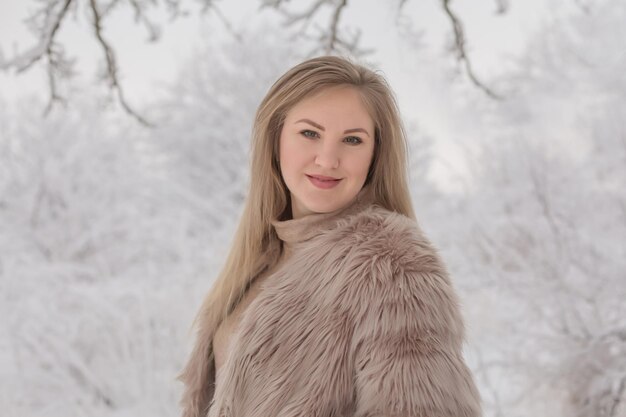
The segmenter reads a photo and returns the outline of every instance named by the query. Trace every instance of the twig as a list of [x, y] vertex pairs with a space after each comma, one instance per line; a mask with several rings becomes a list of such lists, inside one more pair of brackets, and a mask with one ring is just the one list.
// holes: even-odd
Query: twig
[[151, 42], [155, 42], [159, 39], [160, 35], [160, 31], [159, 27], [148, 18], [145, 13], [140, 4], [135, 0], [129, 0], [129, 1], [135, 12], [135, 21], [140, 22], [145, 26], [148, 32], [149, 36], [148, 40]]
[[98, 10], [97, 5], [95, 0], [90, 0], [90, 5], [94, 18], [93, 24], [96, 37], [103, 50], [105, 55], [107, 72], [106, 75], [110, 83], [110, 87], [117, 92], [118, 99], [124, 110], [145, 126], [152, 127], [153, 125], [133, 110], [126, 100], [118, 79], [116, 60], [114, 52], [108, 43], [103, 37], [102, 34], [101, 17]]
[[298, 30], [300, 36], [308, 39], [313, 38], [307, 32], [308, 27], [314, 20], [324, 6], [330, 6], [332, 9], [332, 14], [328, 26], [321, 28], [314, 24], [315, 29], [320, 31], [321, 35], [314, 39], [320, 48], [315, 48], [312, 52], [316, 53], [321, 52], [327, 54], [335, 52], [346, 52], [355, 55], [362, 55], [368, 52], [358, 49], [359, 32], [350, 39], [344, 39], [340, 34], [341, 21], [342, 13], [347, 5], [348, 0], [313, 0], [310, 4], [304, 11], [298, 12], [292, 12], [285, 9], [286, 0], [264, 0], [261, 7], [271, 7], [275, 9], [286, 17], [285, 26], [293, 26], [297, 24], [302, 24]]
[[[52, 25], [46, 25], [48, 29], [48, 33], [44, 33], [39, 44], [34, 47], [29, 51], [3, 65], [6, 68], [13, 66], [15, 67], [17, 72], [20, 73], [28, 69], [45, 55], [52, 55], [52, 47], [56, 35], [67, 12], [73, 0], [66, 0], [60, 11], [54, 20]], [[50, 13], [50, 8], [55, 5], [50, 5], [47, 12]], [[19, 62], [24, 60], [27, 62]]]
[[463, 62], [465, 69], [465, 71], [472, 83], [480, 89], [484, 91], [488, 96], [494, 99], [500, 99], [502, 98], [478, 79], [473, 70], [471, 62], [467, 54], [465, 43], [465, 39], [464, 30], [461, 22], [451, 9], [450, 4], [451, 0], [442, 0], [442, 5], [446, 14], [452, 23], [454, 34], [456, 51], [458, 60]]
[[49, 100], [43, 114], [48, 114], [55, 102], [63, 102], [64, 99], [57, 92], [56, 78], [54, 72], [57, 68], [57, 65], [61, 66], [63, 60], [61, 56], [56, 57], [53, 49], [55, 38], [57, 34], [73, 0], [65, 0], [60, 10], [56, 16], [52, 16], [54, 4], [48, 5], [45, 11], [44, 29], [39, 43], [28, 51], [14, 58], [10, 61], [2, 64], [0, 68], [5, 68], [15, 67], [17, 73], [22, 73], [30, 68], [43, 57], [46, 56], [46, 70], [49, 88]]
[[338, 27], [340, 19], [341, 14], [343, 10], [347, 4], [347, 0], [341, 0], [337, 5], [334, 12], [331, 20], [329, 29], [330, 31], [328, 41], [326, 48], [326, 53], [328, 54], [335, 50], [335, 45], [338, 40], [337, 33], [338, 35]]

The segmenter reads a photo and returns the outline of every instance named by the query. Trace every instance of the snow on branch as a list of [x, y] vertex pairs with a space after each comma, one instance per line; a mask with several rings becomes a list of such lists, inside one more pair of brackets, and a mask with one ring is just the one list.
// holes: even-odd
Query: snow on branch
[[[285, 17], [285, 26], [292, 27], [290, 26], [300, 25], [298, 32], [302, 37], [313, 40], [318, 47], [311, 54], [322, 53], [326, 54], [339, 53], [345, 53], [357, 56], [361, 56], [371, 52], [371, 50], [362, 49], [359, 44], [360, 38], [360, 31], [356, 30], [349, 36], [341, 33], [342, 14], [348, 4], [347, 0], [318, 0], [312, 1], [306, 9], [302, 11], [296, 12], [286, 9], [284, 5], [288, 2], [284, 0], [262, 0], [262, 7], [270, 7], [275, 9]], [[330, 9], [331, 13], [329, 23], [321, 28], [318, 24], [314, 24], [318, 34], [316, 38], [308, 34], [308, 29], [311, 24], [315, 22], [317, 17], [326, 6]]]
[[[149, 122], [137, 113], [127, 102], [124, 96], [124, 93], [120, 85], [118, 77], [118, 72], [115, 53], [109, 44], [104, 38], [102, 34], [102, 24], [101, 15], [95, 0], [90, 0], [90, 7], [93, 14], [93, 26], [97, 40], [105, 54], [106, 68], [106, 74], [105, 76], [108, 80], [110, 88], [111, 88], [117, 92], [118, 99], [125, 111], [137, 119], [141, 123], [146, 126], [152, 126]], [[137, 4], [133, 0], [133, 4]]]
[[[454, 47], [458, 60], [464, 64], [465, 71], [472, 83], [487, 94], [490, 98], [499, 99], [502, 98], [481, 81], [477, 77], [473, 70], [471, 62], [467, 54], [465, 34], [463, 26], [460, 20], [452, 10], [451, 11], [450, 4], [451, 0], [442, 0], [442, 6], [453, 27], [454, 39]], [[499, 10], [506, 11], [506, 0], [500, 0], [498, 3]]]
[[42, 9], [38, 11], [27, 21], [27, 25], [34, 31], [38, 32], [39, 40], [33, 47], [9, 60], [5, 60], [2, 54], [0, 54], [0, 69], [5, 70], [13, 68], [19, 73], [26, 71], [43, 58], [46, 62], [50, 93], [50, 101], [46, 111], [47, 113], [51, 107], [53, 102], [62, 101], [62, 97], [58, 93], [56, 79], [58, 75], [70, 77], [72, 62], [65, 57], [63, 49], [55, 43], [55, 38], [68, 11], [74, 0], [55, 0], [46, 4]]
[[[65, 56], [64, 45], [57, 40], [59, 31], [70, 10], [84, 7], [91, 18], [89, 23], [99, 49], [103, 52], [105, 60], [105, 72], [103, 79], [115, 94], [122, 108], [145, 126], [150, 124], [127, 102], [119, 76], [119, 69], [114, 46], [108, 42], [104, 35], [104, 24], [116, 8], [127, 7], [133, 11], [136, 24], [145, 28], [148, 33], [148, 41], [155, 42], [160, 39], [161, 28], [149, 15], [150, 10], [163, 6], [169, 11], [171, 21], [188, 13], [182, 6], [184, 0], [38, 0], [41, 8], [31, 15], [26, 23], [35, 34], [37, 40], [34, 46], [6, 60], [0, 50], [0, 70], [13, 69], [20, 74], [43, 60], [47, 74], [50, 98], [46, 113], [57, 103], [65, 102], [57, 87], [59, 80], [70, 78], [73, 74], [74, 61]], [[345, 27], [345, 13], [349, 0], [307, 0], [303, 9], [295, 11], [287, 0], [259, 0], [261, 7], [270, 7], [285, 16], [284, 27], [295, 27], [300, 36], [311, 41], [315, 46], [311, 54], [342, 54], [361, 56], [371, 53], [371, 49], [362, 48], [360, 40], [361, 31], [358, 27]], [[472, 83], [493, 98], [499, 98], [497, 94], [479, 80], [474, 71], [466, 50], [466, 41], [462, 22], [450, 8], [450, 0], [441, 0], [441, 4], [452, 25], [454, 37], [453, 50]], [[199, 13], [213, 12], [235, 38], [240, 39], [227, 17], [218, 9], [216, 0], [195, 0], [200, 6]], [[509, 0], [495, 0], [498, 14], [506, 13]], [[399, 11], [408, 0], [399, 0], [397, 5]]]
[[[25, 51], [17, 54], [11, 58], [7, 58], [0, 52], [0, 70], [9, 70], [13, 69], [18, 73], [25, 72], [43, 60], [45, 64], [49, 90], [49, 102], [45, 111], [46, 115], [56, 103], [65, 103], [65, 98], [58, 92], [58, 82], [62, 79], [69, 79], [73, 74], [74, 61], [67, 57], [62, 44], [57, 41], [59, 30], [67, 19], [69, 10], [77, 8], [84, 3], [79, 0], [40, 0], [41, 7], [26, 19], [26, 24], [35, 35], [37, 39], [36, 43]], [[107, 2], [103, 1], [90, 0], [85, 2], [85, 6], [92, 17], [90, 24], [97, 42], [104, 54], [106, 71], [105, 78], [108, 82], [109, 87], [117, 93], [117, 97], [123, 109], [144, 125], [149, 125], [146, 119], [139, 115], [128, 103], [118, 77], [118, 68], [114, 48], [106, 40], [103, 35], [103, 23], [113, 9], [123, 3], [133, 9], [136, 23], [145, 27], [148, 32], [148, 40], [152, 42], [158, 41], [160, 34], [160, 27], [147, 16], [148, 8], [159, 6], [159, 2], [155, 0], [111, 0]], [[185, 13], [180, 8], [181, 0], [162, 0], [169, 12], [172, 20]], [[213, 0], [203, 0], [205, 7], [209, 7]]]
[[40, 38], [38, 43], [24, 53], [9, 61], [0, 63], [0, 69], [7, 69], [13, 66], [18, 72], [22, 72], [28, 69], [45, 55], [49, 57], [53, 54], [53, 46], [55, 38], [63, 20], [68, 11], [73, 0], [63, 0], [61, 1], [54, 1], [49, 3], [29, 20], [30, 26], [35, 26], [37, 17], [44, 15], [42, 27], [39, 28]]
[[151, 21], [146, 14], [144, 9], [140, 3], [136, 0], [129, 0], [131, 5], [134, 10], [135, 16], [135, 22], [144, 25], [149, 35], [148, 41], [152, 42], [157, 41], [160, 37], [160, 29], [157, 24]]
[[[49, 89], [49, 102], [45, 111], [46, 115], [56, 103], [65, 103], [65, 99], [58, 91], [58, 82], [62, 79], [69, 79], [73, 74], [74, 61], [66, 57], [62, 44], [57, 41], [59, 30], [68, 17], [68, 13], [72, 8], [85, 7], [91, 18], [89, 25], [93, 30], [94, 37], [105, 58], [105, 73], [103, 78], [111, 90], [115, 92], [121, 107], [143, 125], [149, 126], [151, 124], [131, 107], [126, 99], [119, 77], [119, 70], [114, 47], [106, 39], [103, 33], [104, 23], [114, 9], [120, 6], [128, 7], [133, 10], [135, 23], [147, 29], [149, 42], [155, 42], [160, 39], [161, 27], [149, 17], [149, 11], [162, 5], [167, 9], [171, 21], [189, 13], [182, 8], [183, 0], [37, 0], [41, 7], [27, 18], [26, 24], [35, 35], [37, 40], [35, 44], [25, 51], [7, 59], [0, 49], [0, 70], [12, 70], [21, 73], [28, 70], [43, 59], [45, 63]], [[201, 7], [200, 14], [213, 9], [230, 32], [234, 32], [228, 21], [215, 7], [216, 0], [196, 0]]]
[[329, 36], [327, 37], [327, 41], [326, 50], [331, 51], [335, 49], [335, 46], [338, 41], [338, 27], [341, 13], [347, 4], [347, 0], [341, 0], [337, 5], [334, 11], [330, 25], [329, 30]]
[[[463, 63], [465, 71], [471, 82], [490, 97], [496, 99], [501, 99], [501, 97], [479, 80], [473, 70], [472, 65], [467, 53], [465, 33], [462, 23], [458, 16], [451, 10], [450, 5], [451, 0], [441, 0], [442, 7], [447, 17], [450, 21], [453, 29], [454, 43], [452, 47], [453, 52], [455, 52], [457, 59]], [[496, 4], [496, 14], [501, 15], [505, 14], [509, 8], [509, 0], [495, 0]], [[398, 10], [401, 10], [408, 2], [408, 0], [399, 0], [398, 5]]]

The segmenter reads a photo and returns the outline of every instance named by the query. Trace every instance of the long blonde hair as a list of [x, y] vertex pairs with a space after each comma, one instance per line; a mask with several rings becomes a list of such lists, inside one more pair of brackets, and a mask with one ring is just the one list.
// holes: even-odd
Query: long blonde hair
[[415, 218], [407, 185], [407, 149], [406, 138], [396, 101], [385, 79], [367, 68], [336, 56], [322, 56], [305, 61], [294, 67], [277, 80], [268, 92], [257, 110], [252, 136], [251, 175], [248, 193], [241, 219], [225, 264], [205, 302], [201, 314], [216, 314], [220, 321], [229, 313], [261, 266], [261, 261], [269, 247], [274, 247], [278, 240], [271, 225], [271, 220], [282, 217], [290, 204], [289, 192], [281, 176], [278, 155], [279, 138], [287, 112], [303, 99], [329, 87], [347, 85], [357, 88], [375, 123], [375, 143], [374, 156], [365, 185], [373, 187], [374, 201], [385, 208]]
[[226, 262], [212, 289], [206, 298], [200, 314], [210, 313], [219, 322], [230, 312], [258, 271], [267, 250], [278, 243], [271, 224], [272, 220], [282, 217], [290, 204], [289, 192], [281, 176], [278, 161], [278, 141], [287, 112], [300, 101], [326, 88], [343, 85], [352, 86], [360, 92], [364, 104], [369, 111], [375, 126], [375, 142], [374, 155], [366, 183], [372, 188], [375, 202], [381, 206], [409, 217], [414, 218], [407, 180], [407, 147], [405, 134], [395, 98], [385, 79], [367, 68], [336, 56], [323, 56], [305, 61], [289, 70], [274, 83], [259, 106], [255, 119], [252, 136], [251, 178], [247, 197], [239, 224]]
[[[279, 138], [287, 112], [302, 100], [326, 88], [347, 85], [357, 89], [375, 124], [375, 140], [374, 155], [365, 184], [371, 187], [375, 203], [390, 210], [415, 218], [409, 193], [407, 179], [407, 146], [405, 134], [394, 95], [384, 78], [371, 70], [342, 58], [333, 56], [322, 56], [305, 61], [292, 68], [276, 81], [260, 104], [256, 114], [252, 137], [250, 184], [242, 215], [228, 256], [222, 269], [199, 312], [196, 321], [199, 326], [198, 338], [212, 338], [212, 332], [237, 304], [251, 281], [257, 275], [280, 244], [271, 224], [272, 220], [285, 216], [290, 204], [289, 192], [281, 176], [278, 155]], [[190, 368], [195, 362], [193, 356], [182, 377], [186, 379], [205, 378], [204, 372]], [[198, 340], [194, 355], [211, 355], [209, 340]]]

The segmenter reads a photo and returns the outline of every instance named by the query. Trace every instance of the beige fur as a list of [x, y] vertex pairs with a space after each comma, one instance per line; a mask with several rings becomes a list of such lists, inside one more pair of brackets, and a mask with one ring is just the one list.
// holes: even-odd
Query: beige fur
[[[181, 377], [186, 386], [183, 402], [183, 417], [235, 417], [356, 416], [475, 417], [481, 415], [479, 395], [461, 353], [464, 331], [456, 296], [445, 268], [436, 252], [413, 220], [368, 202], [359, 202], [335, 216], [314, 215], [307, 220], [290, 220], [281, 239], [291, 239], [294, 250], [288, 261], [263, 283], [263, 290], [247, 309], [234, 337], [234, 348], [224, 366], [222, 384], [214, 389], [214, 373], [211, 343], [214, 327], [200, 321], [197, 345]], [[309, 222], [320, 216], [313, 228]], [[298, 227], [307, 227], [299, 234]]]

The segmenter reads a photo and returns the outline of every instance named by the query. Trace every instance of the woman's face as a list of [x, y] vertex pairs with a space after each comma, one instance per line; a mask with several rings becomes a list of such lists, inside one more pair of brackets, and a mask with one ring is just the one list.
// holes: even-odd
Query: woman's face
[[340, 209], [348, 205], [353, 200], [364, 185], [374, 152], [374, 123], [362, 102], [358, 91], [349, 85], [326, 89], [299, 102], [287, 113], [280, 136], [279, 155], [282, 176], [290, 192], [293, 218], [297, 218], [314, 213], [326, 213]]

